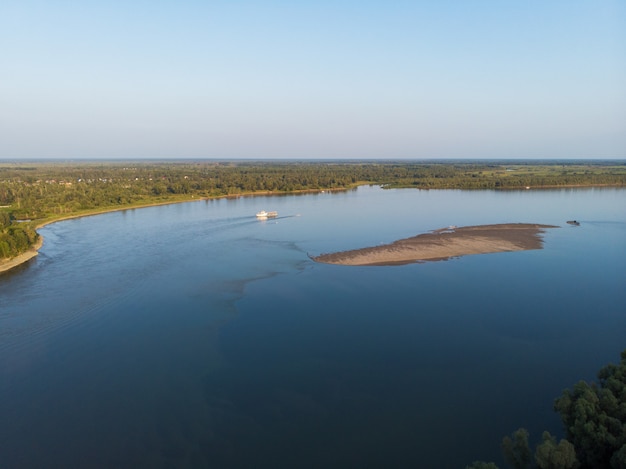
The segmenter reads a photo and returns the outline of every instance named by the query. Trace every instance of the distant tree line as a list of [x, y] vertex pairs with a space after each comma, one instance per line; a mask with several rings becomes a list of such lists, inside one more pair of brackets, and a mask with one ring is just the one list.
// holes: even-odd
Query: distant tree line
[[202, 161], [180, 162], [143, 162], [95, 162], [4, 164], [0, 167], [0, 213], [7, 213], [11, 223], [3, 222], [0, 257], [10, 257], [23, 250], [26, 239], [31, 244], [37, 240], [31, 225], [16, 222], [30, 220], [50, 220], [69, 215], [156, 203], [257, 193], [283, 193], [312, 190], [341, 190], [364, 184], [378, 184], [388, 188], [410, 187], [424, 189], [506, 189], [530, 187], [614, 185], [626, 186], [626, 162], [552, 162], [526, 163], [514, 162], [284, 162], [222, 162]]
[[[527, 430], [521, 428], [503, 439], [502, 444], [503, 455], [509, 466], [514, 469], [529, 469], [533, 468], [548, 469], [626, 469], [626, 349], [621, 354], [621, 361], [619, 365], [608, 364], [598, 372], [598, 383], [579, 382], [571, 389], [567, 389], [555, 402], [555, 410], [559, 413], [564, 424], [566, 438], [559, 441], [547, 431], [543, 433], [542, 442], [538, 444], [534, 453], [530, 449]], [[498, 469], [494, 463], [478, 461], [465, 469]]]

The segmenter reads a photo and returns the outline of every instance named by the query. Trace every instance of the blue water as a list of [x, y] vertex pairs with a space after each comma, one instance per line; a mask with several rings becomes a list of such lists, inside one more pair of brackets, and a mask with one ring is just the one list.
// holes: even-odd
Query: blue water
[[[40, 230], [46, 241], [37, 258], [17, 271], [0, 276], [0, 467], [209, 467], [213, 468], [414, 467], [461, 468], [477, 459], [500, 461], [500, 438], [523, 425], [538, 442], [544, 429], [561, 435], [560, 417], [552, 411], [553, 399], [580, 379], [592, 380], [600, 366], [617, 360], [626, 343], [626, 189], [573, 189], [497, 192], [391, 190], [363, 187], [347, 192], [203, 201], [126, 211], [56, 223]], [[348, 267], [313, 263], [309, 255], [381, 244], [449, 225], [457, 226], [507, 222], [545, 223], [561, 226], [546, 232], [543, 250], [470, 256], [440, 262], [383, 267]], [[262, 209], [279, 211], [279, 218], [258, 222], [253, 214]], [[572, 218], [582, 222], [577, 228], [564, 223]]]

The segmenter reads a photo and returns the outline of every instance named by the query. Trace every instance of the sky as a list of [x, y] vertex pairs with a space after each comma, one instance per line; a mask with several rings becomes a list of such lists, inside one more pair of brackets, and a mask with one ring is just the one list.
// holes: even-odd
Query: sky
[[271, 158], [406, 159], [451, 158], [626, 158], [626, 2], [622, 0], [442, 0], [438, 1], [312, 0], [275, 1], [115, 0], [0, 0], [0, 159], [51, 158]]

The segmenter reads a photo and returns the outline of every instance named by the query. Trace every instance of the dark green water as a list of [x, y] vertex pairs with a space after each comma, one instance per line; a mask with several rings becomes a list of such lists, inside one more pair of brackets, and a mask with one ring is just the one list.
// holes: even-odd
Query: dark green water
[[[626, 343], [626, 189], [608, 189], [502, 192], [383, 190], [365, 187], [347, 193], [208, 201], [129, 211], [57, 223], [41, 230], [46, 240], [39, 258], [14, 273], [0, 276], [0, 467], [210, 467], [214, 468], [303, 467], [462, 467], [476, 459], [500, 461], [499, 444], [501, 437], [524, 425], [537, 442], [544, 428], [560, 435], [560, 418], [551, 410], [554, 397], [580, 379], [592, 379], [601, 365], [617, 360]], [[472, 256], [441, 262], [389, 267], [352, 267], [315, 264], [307, 255], [377, 245], [445, 226], [529, 221], [562, 226], [546, 232], [544, 250]], [[259, 209], [278, 210], [280, 218], [260, 223], [253, 216]], [[569, 219], [579, 219], [580, 227], [566, 225]]]

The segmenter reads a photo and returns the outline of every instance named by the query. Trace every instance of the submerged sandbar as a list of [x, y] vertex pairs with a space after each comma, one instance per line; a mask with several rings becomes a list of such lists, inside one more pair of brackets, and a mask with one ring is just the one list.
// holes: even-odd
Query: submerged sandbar
[[558, 228], [553, 225], [515, 223], [513, 224], [501, 224], [445, 228], [396, 241], [390, 244], [320, 255], [312, 258], [316, 262], [346, 265], [392, 265], [405, 264], [423, 261], [443, 260], [466, 255], [541, 249], [543, 245], [542, 235], [547, 228]]

